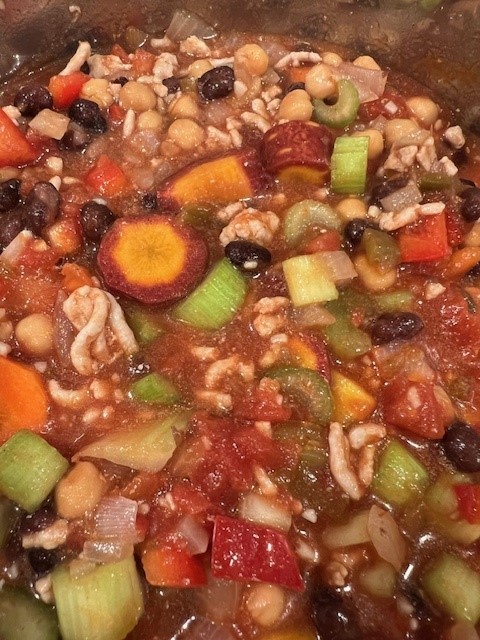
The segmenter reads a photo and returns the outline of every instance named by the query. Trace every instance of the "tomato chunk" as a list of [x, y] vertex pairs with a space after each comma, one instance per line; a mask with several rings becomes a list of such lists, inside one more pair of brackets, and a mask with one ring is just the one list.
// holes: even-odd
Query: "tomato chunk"
[[37, 157], [37, 153], [24, 134], [11, 120], [1, 108], [0, 110], [0, 167], [9, 166], [21, 166], [33, 162]]
[[100, 194], [108, 197], [112, 197], [120, 194], [125, 191], [128, 185], [128, 180], [125, 174], [119, 166], [104, 153], [98, 159], [96, 163], [88, 173], [85, 178], [86, 184], [94, 189]]
[[67, 109], [79, 96], [83, 85], [91, 78], [87, 75], [79, 71], [68, 75], [58, 75], [51, 77], [48, 88], [53, 97], [54, 106], [58, 109]]
[[212, 572], [215, 577], [229, 579], [237, 581], [247, 581], [251, 580], [276, 584], [296, 590], [303, 590], [304, 586], [294, 554], [290, 547], [286, 536], [281, 532], [274, 529], [261, 527], [242, 520], [224, 516], [215, 517], [212, 551]]
[[288, 420], [291, 416], [292, 410], [287, 406], [278, 403], [277, 396], [278, 394], [266, 389], [255, 388], [252, 392], [241, 396], [234, 404], [234, 416], [248, 420], [278, 422]]
[[193, 587], [202, 585], [206, 583], [206, 576], [204, 568], [201, 561], [198, 557], [190, 555], [187, 551], [173, 547], [152, 547], [147, 549], [142, 556], [142, 562], [147, 581], [152, 585], [156, 586], [171, 587]]
[[476, 484], [459, 484], [453, 486], [456, 494], [460, 516], [472, 524], [480, 524], [480, 485]]
[[401, 253], [402, 262], [426, 262], [440, 260], [448, 256], [451, 252], [446, 222], [445, 213], [429, 216], [425, 216], [413, 225], [410, 225], [400, 230], [398, 239]]

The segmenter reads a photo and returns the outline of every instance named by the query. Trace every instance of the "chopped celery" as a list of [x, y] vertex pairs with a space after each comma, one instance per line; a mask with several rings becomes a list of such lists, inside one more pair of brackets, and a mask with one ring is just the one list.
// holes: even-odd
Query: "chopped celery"
[[314, 227], [340, 230], [340, 220], [337, 214], [329, 205], [311, 199], [307, 199], [296, 203], [287, 210], [284, 217], [283, 226], [283, 233], [288, 246], [293, 247], [297, 246], [304, 237], [309, 229]]
[[209, 330], [219, 329], [231, 321], [242, 306], [247, 292], [247, 284], [245, 279], [239, 271], [226, 259], [221, 259], [213, 268], [200, 285], [181, 302], [176, 307], [173, 312], [173, 316], [197, 328]]
[[55, 448], [51, 446], [40, 436], [27, 430], [21, 430], [12, 436], [0, 449], [0, 492], [29, 512], [35, 511], [46, 498], [69, 467], [69, 463]]
[[452, 177], [442, 173], [427, 172], [419, 177], [418, 182], [418, 188], [422, 191], [441, 191], [451, 189], [453, 185], [453, 181]]
[[401, 262], [401, 256], [399, 247], [395, 239], [386, 232], [375, 229], [366, 228], [362, 236], [361, 242], [361, 246], [365, 253], [367, 259], [370, 264], [381, 271], [389, 270], [396, 267]]
[[367, 543], [372, 540], [368, 531], [368, 527], [369, 509], [366, 509], [352, 515], [347, 522], [343, 524], [327, 526], [322, 535], [323, 542], [328, 548], [333, 549]]
[[57, 619], [54, 610], [30, 594], [18, 588], [4, 586], [0, 591], [0, 639], [5, 640], [58, 640], [59, 634]]
[[201, 229], [214, 228], [219, 226], [219, 222], [211, 207], [203, 206], [192, 206], [182, 211], [180, 215], [183, 223]]
[[356, 301], [355, 292], [351, 292], [352, 296], [348, 290], [343, 292], [338, 300], [328, 302], [326, 305], [327, 310], [335, 317], [335, 322], [324, 328], [324, 333], [329, 346], [333, 352], [335, 356], [343, 360], [352, 360], [368, 352], [372, 347], [370, 336], [365, 332], [354, 325], [351, 319], [352, 314], [357, 308], [364, 314], [365, 308], [363, 297], [360, 295]]
[[475, 571], [462, 559], [444, 552], [440, 557], [437, 557], [424, 573], [421, 578], [422, 586], [434, 605], [453, 618], [458, 621], [465, 621], [475, 625], [480, 618], [480, 575]]
[[138, 308], [131, 308], [126, 313], [126, 319], [136, 338], [138, 343], [142, 346], [149, 344], [164, 332], [163, 328], [153, 319], [151, 315]]
[[0, 550], [4, 547], [6, 541], [9, 535], [15, 520], [17, 510], [13, 502], [4, 497], [0, 497]]
[[181, 399], [181, 395], [175, 385], [167, 377], [155, 372], [149, 374], [134, 382], [130, 387], [129, 394], [132, 399], [150, 404], [171, 405], [175, 404]]
[[392, 504], [404, 505], [422, 493], [429, 481], [428, 473], [424, 466], [412, 455], [404, 445], [397, 441], [391, 441], [381, 455], [378, 467], [374, 476], [372, 487], [373, 491], [383, 499]]
[[340, 129], [345, 127], [352, 123], [355, 119], [360, 105], [360, 100], [358, 90], [352, 82], [346, 79], [341, 79], [338, 83], [338, 96], [336, 102], [331, 105], [326, 104], [324, 100], [318, 99], [313, 99], [314, 113], [313, 111], [314, 118], [317, 122], [336, 129]]
[[122, 640], [134, 628], [143, 612], [143, 599], [141, 586], [133, 555], [119, 562], [100, 565], [80, 575], [72, 575], [67, 565], [61, 565], [54, 570], [52, 577], [54, 596], [63, 640]]
[[394, 567], [386, 561], [380, 560], [372, 566], [368, 567], [360, 573], [359, 578], [360, 585], [370, 594], [376, 597], [385, 598], [392, 598], [394, 593], [397, 577]]
[[378, 294], [374, 296], [374, 300], [377, 307], [380, 312], [399, 311], [407, 311], [412, 309], [414, 298], [413, 293], [408, 290], [397, 290], [397, 291]]
[[175, 433], [185, 431], [191, 413], [187, 411], [176, 411], [163, 420], [156, 420], [129, 430], [121, 430], [109, 433], [97, 440], [87, 445], [76, 454], [74, 460], [85, 457], [100, 458], [138, 470], [153, 472], [160, 471], [172, 456], [176, 446]]
[[282, 263], [283, 269], [289, 292], [293, 305], [297, 307], [313, 303], [322, 302], [336, 299], [338, 296], [338, 291], [331, 277], [327, 266], [323, 261], [320, 253], [295, 256], [286, 260]]
[[332, 401], [329, 385], [323, 377], [313, 370], [300, 367], [288, 366], [270, 370], [265, 374], [279, 382], [283, 393], [292, 398], [293, 400], [300, 409], [305, 408], [312, 418], [320, 424], [326, 424], [331, 420], [333, 410]]
[[352, 137], [342, 136], [335, 140], [334, 148], [331, 160], [331, 187], [334, 192], [342, 194], [362, 194], [365, 190], [368, 155], [368, 150], [369, 138], [365, 136]]

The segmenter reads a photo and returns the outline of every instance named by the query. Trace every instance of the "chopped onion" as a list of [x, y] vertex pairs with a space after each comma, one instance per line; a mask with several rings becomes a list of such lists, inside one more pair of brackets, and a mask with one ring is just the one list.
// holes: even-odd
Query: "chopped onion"
[[371, 69], [344, 62], [336, 67], [331, 67], [332, 71], [337, 77], [347, 79], [354, 83], [358, 91], [361, 103], [368, 102], [380, 98], [383, 94], [385, 89], [387, 78], [387, 74], [382, 70]]
[[461, 621], [456, 623], [448, 630], [447, 635], [447, 640], [479, 640], [479, 636], [474, 626], [466, 621]]
[[314, 303], [295, 309], [293, 312], [297, 323], [305, 327], [319, 327], [331, 325], [335, 323], [335, 317], [320, 304], [318, 303]]
[[274, 67], [269, 67], [263, 77], [264, 81], [266, 85], [274, 85], [280, 83], [281, 78], [280, 77], [278, 73], [272, 68]]
[[136, 523], [138, 508], [137, 502], [133, 500], [119, 496], [103, 498], [95, 510], [94, 521], [95, 526], [94, 533], [95, 537], [101, 539], [111, 539], [123, 542], [138, 542], [138, 532], [136, 527]]
[[43, 109], [29, 122], [29, 127], [42, 136], [59, 140], [64, 136], [67, 130], [70, 119], [66, 116], [48, 109]]
[[367, 526], [369, 518], [369, 510], [364, 510], [354, 515], [346, 524], [342, 525], [328, 526], [323, 533], [323, 541], [328, 548], [333, 549], [368, 543], [371, 539]]
[[175, 530], [179, 534], [180, 534], [186, 543], [188, 552], [192, 555], [201, 554], [207, 550], [210, 538], [209, 534], [205, 528], [193, 517], [189, 515], [186, 515], [180, 519]]
[[207, 615], [213, 619], [219, 621], [228, 621], [234, 619], [240, 605], [242, 593], [242, 587], [240, 583], [235, 581], [218, 579], [214, 578], [209, 573], [207, 585], [196, 590], [196, 593], [202, 602]]
[[333, 281], [335, 285], [339, 284], [340, 285], [349, 282], [358, 275], [352, 262], [345, 251], [323, 251], [318, 254], [326, 266], [330, 277]]
[[202, 617], [203, 618], [193, 618], [189, 620], [183, 628], [185, 632], [185, 637], [195, 640], [235, 640], [235, 637], [227, 627], [222, 625], [208, 620]]
[[387, 196], [381, 199], [382, 208], [386, 211], [399, 211], [409, 206], [420, 203], [423, 197], [421, 192], [415, 183], [411, 182]]
[[369, 512], [367, 527], [370, 538], [378, 554], [381, 558], [389, 563], [399, 572], [406, 556], [406, 545], [402, 535], [394, 519], [389, 512], [373, 504]]
[[291, 514], [280, 504], [275, 500], [256, 493], [248, 493], [240, 500], [239, 511], [240, 517], [246, 520], [266, 526], [280, 529], [286, 532], [290, 529], [292, 522]]
[[127, 558], [133, 554], [133, 547], [132, 543], [128, 543], [115, 540], [90, 540], [85, 542], [81, 556], [83, 560], [99, 564], [100, 563], [115, 562]]
[[428, 362], [425, 354], [417, 345], [410, 345], [406, 346], [395, 341], [390, 343], [373, 348], [374, 358], [382, 377], [390, 379], [402, 372], [402, 375], [415, 374], [415, 380], [420, 381], [432, 381], [436, 378], [434, 371]]
[[176, 10], [170, 24], [167, 29], [165, 35], [175, 42], [179, 42], [191, 36], [196, 36], [203, 39], [209, 39], [214, 37], [218, 34], [215, 29], [204, 21], [201, 17], [194, 13], [186, 10]]
[[22, 231], [8, 244], [0, 255], [0, 259], [2, 263], [12, 266], [16, 265], [21, 257], [34, 239], [32, 232], [27, 230]]

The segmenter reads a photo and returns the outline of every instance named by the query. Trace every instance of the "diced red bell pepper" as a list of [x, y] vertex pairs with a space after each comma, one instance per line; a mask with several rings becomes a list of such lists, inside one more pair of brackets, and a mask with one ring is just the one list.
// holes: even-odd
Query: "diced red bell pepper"
[[456, 484], [454, 488], [457, 498], [458, 507], [460, 516], [472, 524], [480, 524], [480, 485], [476, 484]]
[[282, 404], [278, 404], [278, 394], [267, 389], [263, 389], [255, 388], [254, 390], [243, 395], [234, 402], [233, 412], [236, 417], [248, 420], [277, 422], [281, 422], [290, 419], [292, 412], [291, 408]]
[[293, 552], [284, 533], [274, 529], [261, 527], [243, 520], [224, 516], [217, 516], [215, 520], [213, 537], [211, 562], [212, 572], [215, 577], [239, 581], [260, 581], [279, 585], [296, 590], [304, 590], [304, 584]]
[[128, 180], [122, 169], [112, 160], [106, 154], [102, 154], [97, 160], [96, 164], [92, 167], [85, 177], [85, 183], [101, 195], [108, 197], [119, 195], [125, 191], [128, 186]]
[[153, 586], [170, 587], [193, 587], [200, 586], [206, 583], [206, 574], [202, 563], [199, 557], [190, 555], [187, 551], [172, 546], [170, 547], [151, 547], [146, 549], [142, 556], [142, 562], [147, 581]]
[[79, 71], [68, 75], [56, 75], [51, 77], [49, 82], [48, 89], [52, 95], [55, 108], [60, 109], [66, 109], [79, 97], [82, 87], [91, 78], [87, 75]]
[[11, 166], [20, 166], [28, 164], [32, 162], [37, 158], [38, 154], [34, 147], [30, 143], [20, 128], [16, 126], [3, 110], [0, 108], [0, 167]]
[[311, 254], [324, 251], [336, 251], [340, 249], [341, 243], [341, 237], [338, 231], [331, 229], [333, 230], [327, 230], [315, 237], [307, 243], [304, 249], [304, 253]]
[[398, 237], [402, 262], [426, 262], [440, 260], [450, 255], [451, 251], [449, 243], [445, 214], [442, 213], [429, 216], [424, 216], [416, 223], [408, 226], [400, 230]]

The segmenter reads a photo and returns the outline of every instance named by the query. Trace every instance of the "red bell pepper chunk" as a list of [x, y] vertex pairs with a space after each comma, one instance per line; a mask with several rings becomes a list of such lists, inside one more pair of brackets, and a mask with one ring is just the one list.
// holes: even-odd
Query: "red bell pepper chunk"
[[472, 524], [480, 524], [480, 485], [476, 484], [456, 484], [454, 488], [457, 498], [459, 512], [461, 517]]
[[105, 154], [102, 154], [97, 160], [96, 164], [92, 168], [85, 177], [85, 183], [100, 194], [108, 197], [112, 197], [120, 194], [125, 191], [128, 185], [128, 180], [125, 174], [119, 166]]
[[146, 549], [142, 556], [142, 562], [147, 581], [153, 586], [170, 587], [193, 587], [200, 586], [206, 583], [206, 574], [202, 563], [199, 557], [190, 555], [186, 550], [180, 549], [172, 546], [170, 547], [151, 547]]
[[48, 89], [52, 95], [54, 106], [58, 109], [66, 109], [79, 97], [82, 87], [90, 78], [89, 76], [79, 71], [68, 75], [57, 75], [50, 78]]
[[215, 577], [229, 579], [237, 581], [258, 581], [276, 584], [296, 590], [304, 590], [304, 584], [293, 552], [290, 547], [286, 536], [280, 531], [255, 525], [246, 521], [226, 516], [216, 516], [214, 526], [211, 563], [212, 572]]
[[400, 230], [398, 237], [402, 262], [424, 262], [440, 260], [450, 255], [451, 251], [448, 235], [445, 214], [441, 213], [435, 215], [422, 217], [417, 223], [408, 226]]
[[9, 166], [20, 166], [28, 164], [34, 161], [39, 156], [37, 152], [27, 139], [24, 133], [11, 120], [1, 108], [0, 110], [0, 167]]

